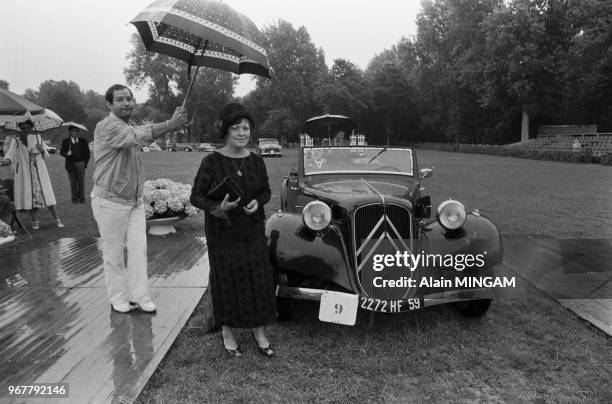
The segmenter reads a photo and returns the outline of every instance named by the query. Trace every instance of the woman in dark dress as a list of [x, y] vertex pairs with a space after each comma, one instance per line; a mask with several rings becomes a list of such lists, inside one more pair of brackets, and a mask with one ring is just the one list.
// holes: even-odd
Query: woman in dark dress
[[[260, 352], [266, 356], [272, 356], [274, 352], [264, 332], [264, 325], [274, 321], [276, 317], [276, 309], [273, 272], [270, 264], [265, 235], [265, 215], [263, 207], [269, 200], [271, 196], [265, 164], [262, 158], [246, 149], [254, 123], [252, 117], [240, 104], [232, 103], [225, 106], [221, 112], [220, 132], [226, 143], [224, 147], [204, 158], [197, 173], [192, 190], [191, 203], [205, 212], [205, 230], [209, 252], [210, 272], [210, 285], [215, 321], [222, 326], [223, 341], [226, 351], [232, 356], [241, 356], [241, 351], [231, 328], [251, 328]], [[207, 198], [209, 191], [227, 176], [231, 177], [244, 192], [244, 199], [231, 200], [227, 194], [221, 202]]]

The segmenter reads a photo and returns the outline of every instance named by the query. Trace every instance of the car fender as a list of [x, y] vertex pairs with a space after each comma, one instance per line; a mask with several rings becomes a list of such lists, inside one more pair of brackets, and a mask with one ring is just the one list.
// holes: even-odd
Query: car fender
[[283, 271], [291, 271], [333, 282], [346, 288], [354, 290], [354, 280], [349, 276], [350, 270], [350, 265], [342, 235], [338, 228], [332, 224], [326, 229], [320, 232], [313, 232], [303, 224], [301, 215], [287, 212], [279, 212], [271, 215], [266, 222], [266, 234], [268, 238], [269, 249], [271, 261], [274, 267]]
[[468, 214], [465, 223], [460, 229], [453, 231], [448, 231], [436, 221], [428, 224], [425, 228], [426, 239], [435, 242], [435, 240], [460, 241], [464, 241], [463, 248], [461, 242], [457, 243], [443, 244], [448, 246], [448, 253], [452, 254], [461, 251], [466, 251], [466, 243], [467, 245], [467, 250], [475, 254], [486, 252], [485, 262], [490, 266], [502, 264], [503, 256], [503, 242], [501, 236], [493, 223], [488, 219], [478, 214]]

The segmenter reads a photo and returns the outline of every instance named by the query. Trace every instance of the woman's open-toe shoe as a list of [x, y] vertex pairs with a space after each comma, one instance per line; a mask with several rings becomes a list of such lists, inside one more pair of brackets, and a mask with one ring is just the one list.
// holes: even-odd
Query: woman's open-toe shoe
[[222, 342], [225, 350], [228, 354], [230, 356], [234, 357], [238, 357], [242, 356], [242, 353], [239, 345], [234, 349], [228, 348], [225, 344], [224, 340], [222, 338]]
[[238, 357], [242, 356], [242, 353], [239, 346], [235, 349], [231, 349], [226, 347], [224, 347], [226, 351], [228, 354], [229, 355], [233, 357]]
[[271, 344], [269, 343], [267, 347], [261, 347], [254, 334], [252, 334], [253, 338], [257, 344], [258, 350], [263, 356], [270, 357], [274, 356], [274, 351]]

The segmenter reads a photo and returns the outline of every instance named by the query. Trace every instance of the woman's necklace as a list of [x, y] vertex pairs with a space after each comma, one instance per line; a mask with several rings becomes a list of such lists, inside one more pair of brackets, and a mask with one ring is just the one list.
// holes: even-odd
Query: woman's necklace
[[244, 162], [246, 159], [247, 158], [242, 158], [242, 160], [239, 168], [234, 161], [234, 158], [230, 158], [231, 161], [236, 170], [236, 172], [238, 176], [242, 176], [243, 175], [241, 170], [243, 166]]

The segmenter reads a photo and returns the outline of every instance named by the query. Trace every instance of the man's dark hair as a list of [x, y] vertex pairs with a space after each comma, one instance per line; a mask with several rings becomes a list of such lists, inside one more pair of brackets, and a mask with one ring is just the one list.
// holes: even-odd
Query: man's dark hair
[[78, 127], [72, 126], [70, 126], [68, 130], [69, 132], [73, 132], [73, 131], [78, 133], [80, 131]]
[[133, 94], [131, 90], [127, 86], [120, 84], [114, 84], [106, 91], [105, 96], [106, 101], [107, 101], [111, 104], [113, 103], [114, 99], [114, 91], [119, 91], [125, 89], [129, 91], [131, 96], [133, 97]]

